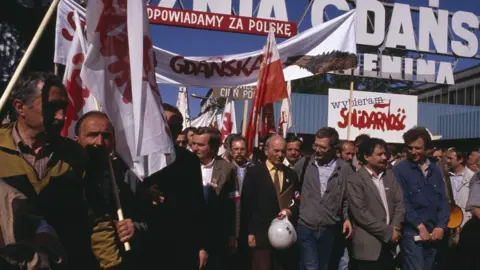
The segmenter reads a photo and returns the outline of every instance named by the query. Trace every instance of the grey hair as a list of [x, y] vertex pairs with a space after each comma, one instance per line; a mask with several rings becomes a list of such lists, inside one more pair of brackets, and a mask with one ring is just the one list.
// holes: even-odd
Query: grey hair
[[51, 87], [54, 86], [60, 87], [66, 91], [66, 89], [62, 82], [60, 78], [51, 73], [43, 72], [31, 72], [24, 77], [19, 80], [14, 87], [12, 92], [9, 98], [9, 116], [12, 121], [15, 121], [17, 118], [17, 112], [13, 106], [13, 102], [16, 100], [20, 100], [22, 102], [28, 107], [30, 108], [36, 98], [42, 95], [41, 89], [38, 88], [39, 82], [43, 82]]

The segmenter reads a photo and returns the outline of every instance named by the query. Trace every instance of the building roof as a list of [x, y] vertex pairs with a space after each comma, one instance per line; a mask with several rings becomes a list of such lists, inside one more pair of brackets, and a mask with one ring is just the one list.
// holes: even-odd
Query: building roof
[[[459, 83], [465, 82], [474, 78], [478, 78], [480, 75], [480, 64], [468, 68], [460, 71], [455, 72], [454, 74], [455, 84], [458, 86]], [[445, 88], [447, 85], [442, 84], [428, 83], [424, 83], [417, 86], [412, 89], [408, 90], [408, 93], [411, 94], [418, 95], [429, 92]]]

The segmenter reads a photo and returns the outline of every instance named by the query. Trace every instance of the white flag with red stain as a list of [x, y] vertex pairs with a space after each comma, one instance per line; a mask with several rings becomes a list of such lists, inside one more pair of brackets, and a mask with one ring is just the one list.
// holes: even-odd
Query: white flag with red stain
[[[221, 127], [220, 129], [222, 137], [221, 136], [222, 143], [228, 135], [237, 133], [236, 117], [235, 110], [235, 103], [233, 98], [230, 94], [226, 102], [223, 113], [222, 118]], [[234, 91], [230, 91], [231, 93]]]
[[86, 50], [86, 42], [83, 29], [80, 25], [81, 23], [76, 10], [72, 19], [77, 27], [77, 28], [73, 34], [72, 41], [69, 52], [66, 58], [66, 66], [63, 80], [68, 92], [68, 99], [69, 103], [67, 108], [64, 127], [62, 131], [62, 136], [74, 138], [75, 134], [74, 128], [77, 121], [83, 114], [92, 110], [98, 110], [97, 104], [95, 99], [88, 89], [83, 83], [80, 77], [80, 73], [84, 62]]
[[286, 138], [288, 130], [292, 125], [292, 121], [291, 102], [291, 81], [287, 81], [287, 89], [288, 97], [282, 100], [282, 102], [280, 112], [280, 117], [278, 130], [278, 134], [282, 134], [285, 139]]
[[94, 94], [103, 110], [110, 118], [115, 129], [116, 143], [116, 149], [121, 157], [139, 176], [143, 178], [161, 169], [173, 161], [175, 157], [173, 142], [165, 119], [159, 90], [155, 80], [153, 53], [148, 20], [144, 1], [128, 0], [99, 0], [88, 2], [87, 11], [87, 38], [89, 48], [81, 74], [82, 79], [87, 87]]

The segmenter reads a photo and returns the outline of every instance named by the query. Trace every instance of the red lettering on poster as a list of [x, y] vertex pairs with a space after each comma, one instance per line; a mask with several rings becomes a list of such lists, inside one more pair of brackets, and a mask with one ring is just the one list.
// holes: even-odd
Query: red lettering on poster
[[[405, 129], [406, 110], [401, 108], [397, 109], [397, 114], [390, 113], [391, 107], [391, 101], [388, 103], [378, 103], [373, 105], [375, 109], [381, 109], [388, 108], [388, 112], [378, 111], [372, 111], [370, 112], [362, 110], [358, 110], [358, 112], [355, 108], [352, 112], [352, 116], [351, 125], [359, 130], [364, 129], [369, 129], [387, 131], [400, 131]], [[348, 108], [344, 108], [339, 112], [343, 120], [338, 122], [338, 128], [346, 128], [348, 125]]]

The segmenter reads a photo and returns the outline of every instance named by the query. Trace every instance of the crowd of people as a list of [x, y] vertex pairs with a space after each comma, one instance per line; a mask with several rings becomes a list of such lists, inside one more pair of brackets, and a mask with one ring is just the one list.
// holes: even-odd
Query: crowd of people
[[[359, 135], [354, 141], [340, 141], [338, 133], [333, 127], [322, 127], [315, 134], [313, 146], [306, 148], [302, 139], [292, 135], [285, 138], [275, 133], [261, 140], [251, 156], [247, 152], [247, 140], [240, 134], [232, 134], [223, 141], [219, 130], [211, 127], [188, 128], [183, 130], [183, 118], [177, 108], [163, 103], [166, 119], [175, 142], [175, 162], [141, 180], [115, 153], [115, 131], [107, 115], [98, 111], [87, 112], [75, 124], [75, 141], [60, 136], [68, 103], [67, 91], [59, 78], [45, 73], [32, 73], [22, 79], [15, 87], [9, 101], [10, 114], [0, 130], [0, 221], [0, 269], [128, 269], [295, 270], [394, 269], [417, 270], [440, 269], [480, 269], [475, 252], [480, 243], [480, 149], [474, 149], [469, 155], [455, 148], [435, 149], [429, 133], [424, 127], [415, 127], [404, 133], [405, 146], [390, 145], [380, 138]], [[279, 250], [272, 247], [268, 234], [269, 227], [274, 219], [288, 219], [295, 227], [298, 241], [288, 248]], [[448, 227], [453, 204], [461, 209], [463, 220], [458, 228]], [[118, 220], [118, 198], [126, 219]], [[131, 251], [124, 248], [125, 242], [131, 244]], [[308, 156], [305, 149], [311, 149]]]

